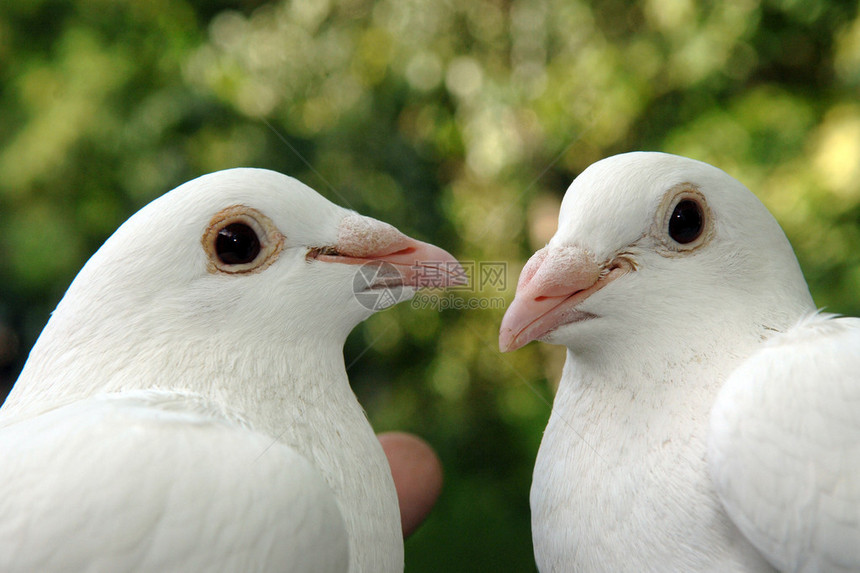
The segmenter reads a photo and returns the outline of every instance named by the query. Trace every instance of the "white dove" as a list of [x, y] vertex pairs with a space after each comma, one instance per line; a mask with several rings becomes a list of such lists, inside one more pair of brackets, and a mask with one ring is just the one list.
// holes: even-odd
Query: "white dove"
[[721, 170], [698, 161], [665, 154], [637, 152], [608, 158], [588, 167], [570, 186], [562, 203], [557, 234], [523, 268], [515, 298], [503, 319], [500, 335], [501, 350], [514, 350], [535, 339], [567, 346], [567, 360], [535, 466], [531, 494], [533, 541], [540, 571], [859, 571], [860, 559], [860, 319], [818, 315], [792, 249], [779, 225], [749, 190]]
[[5, 572], [96, 571], [249, 571], [369, 573], [403, 571], [403, 545], [396, 493], [385, 455], [349, 385], [342, 356], [343, 342], [352, 328], [375, 311], [366, 298], [402, 291], [402, 298], [461, 269], [451, 255], [436, 247], [410, 239], [391, 226], [337, 206], [293, 178], [262, 169], [233, 169], [200, 177], [155, 200], [122, 225], [80, 271], [48, 322], [0, 413], [0, 570]]

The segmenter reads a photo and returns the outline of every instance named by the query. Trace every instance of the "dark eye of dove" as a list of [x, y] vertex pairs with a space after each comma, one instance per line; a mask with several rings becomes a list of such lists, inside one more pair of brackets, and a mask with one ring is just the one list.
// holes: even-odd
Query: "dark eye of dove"
[[656, 218], [651, 233], [663, 246], [657, 250], [661, 255], [673, 257], [690, 253], [707, 244], [714, 233], [714, 216], [703, 193], [693, 183], [682, 183], [671, 188], [666, 192], [656, 212]]
[[675, 207], [670, 218], [668, 228], [669, 235], [672, 239], [681, 244], [687, 244], [696, 240], [702, 233], [704, 229], [704, 213], [700, 204], [696, 200], [684, 198]]
[[233, 223], [226, 226], [219, 231], [215, 241], [215, 252], [220, 261], [226, 265], [246, 264], [255, 260], [261, 251], [260, 240], [255, 231], [249, 225], [242, 223]]

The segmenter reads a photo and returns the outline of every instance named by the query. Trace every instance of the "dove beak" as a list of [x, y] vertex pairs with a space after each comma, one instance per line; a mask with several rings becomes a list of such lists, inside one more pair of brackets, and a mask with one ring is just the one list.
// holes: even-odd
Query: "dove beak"
[[500, 329], [499, 345], [502, 352], [514, 351], [533, 340], [541, 339], [559, 327], [568, 324], [596, 318], [596, 315], [577, 308], [583, 301], [615, 279], [634, 269], [632, 261], [623, 257], [618, 257], [600, 266], [585, 250], [573, 247], [545, 248], [534, 253], [521, 272], [515, 297], [505, 314]]
[[387, 274], [385, 286], [409, 286], [415, 288], [442, 288], [466, 284], [466, 274], [462, 266], [450, 253], [434, 245], [410, 238], [389, 224], [356, 213], [345, 216], [339, 225], [337, 242], [331, 246], [311, 249], [306, 257], [321, 261], [357, 265], [372, 264], [383, 266], [387, 263], [400, 272]]

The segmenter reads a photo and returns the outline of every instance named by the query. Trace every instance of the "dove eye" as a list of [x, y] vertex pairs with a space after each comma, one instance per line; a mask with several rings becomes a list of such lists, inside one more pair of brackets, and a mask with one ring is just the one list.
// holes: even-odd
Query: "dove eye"
[[227, 265], [247, 264], [251, 262], [259, 255], [261, 247], [259, 238], [254, 230], [249, 225], [242, 223], [232, 223], [222, 228], [218, 233], [215, 240], [215, 252], [221, 262]]
[[668, 227], [669, 236], [678, 243], [685, 245], [694, 241], [701, 236], [704, 229], [704, 214], [701, 206], [697, 201], [690, 199], [682, 199], [675, 207], [670, 217]]
[[659, 243], [658, 252], [665, 256], [681, 256], [694, 251], [707, 244], [714, 232], [713, 214], [704, 195], [697, 186], [691, 183], [683, 183], [668, 190], [661, 201], [651, 234]]
[[277, 259], [283, 247], [284, 237], [269, 218], [255, 209], [242, 205], [236, 205], [222, 210], [212, 218], [201, 240], [208, 259], [207, 267], [210, 272], [219, 272], [231, 274], [259, 272], [264, 269]]

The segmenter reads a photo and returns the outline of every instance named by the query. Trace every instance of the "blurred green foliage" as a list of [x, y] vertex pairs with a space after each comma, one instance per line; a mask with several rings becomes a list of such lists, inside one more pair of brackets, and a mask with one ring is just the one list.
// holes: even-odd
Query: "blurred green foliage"
[[[476, 299], [501, 296], [510, 301], [522, 262], [552, 235], [559, 201], [572, 177], [600, 157], [635, 149], [662, 150], [695, 157], [725, 169], [755, 190], [783, 225], [795, 247], [818, 304], [838, 313], [860, 314], [860, 92], [860, 23], [856, 1], [746, 0], [718, 3], [671, 0], [585, 2], [580, 0], [386, 0], [204, 1], [176, 0], [8, 0], [0, 8], [0, 382], [10, 386], [49, 313], [82, 263], [125, 218], [150, 200], [185, 180], [213, 170], [243, 165], [266, 167], [298, 177], [336, 202], [392, 223], [408, 234], [445, 246], [465, 261], [507, 262], [506, 284], [458, 293]], [[558, 349], [534, 344], [511, 355], [499, 355], [495, 342], [502, 309], [446, 311], [402, 305], [368, 320], [350, 336], [345, 353], [351, 379], [377, 430], [398, 428], [420, 433], [437, 448], [446, 466], [447, 482], [439, 507], [407, 545], [407, 571], [532, 571], [528, 499], [531, 469], [563, 358]]]

